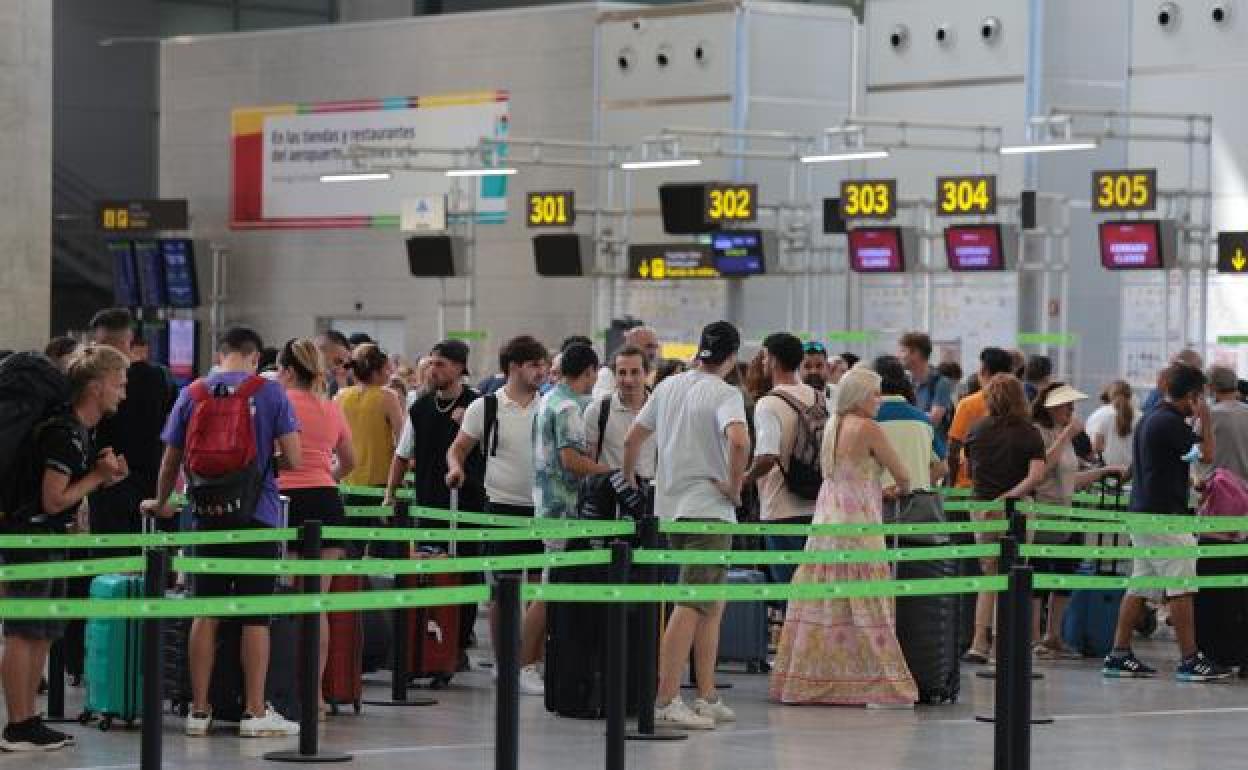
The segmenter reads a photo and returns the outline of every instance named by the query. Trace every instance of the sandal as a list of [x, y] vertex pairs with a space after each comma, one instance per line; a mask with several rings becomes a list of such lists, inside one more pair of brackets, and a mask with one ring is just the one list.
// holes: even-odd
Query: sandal
[[990, 661], [990, 653], [978, 650], [972, 647], [962, 656], [961, 661], [965, 663], [974, 664], [988, 664]]

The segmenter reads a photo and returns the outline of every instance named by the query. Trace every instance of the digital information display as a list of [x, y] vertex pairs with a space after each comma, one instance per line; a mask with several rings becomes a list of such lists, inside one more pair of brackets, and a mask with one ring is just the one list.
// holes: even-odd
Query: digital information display
[[1154, 220], [1105, 221], [1099, 224], [1099, 236], [1102, 266], [1111, 270], [1140, 270], [1163, 269], [1165, 265], [1162, 247], [1161, 222]]
[[168, 366], [175, 381], [181, 386], [185, 386], [194, 380], [197, 342], [197, 321], [185, 319], [169, 319], [168, 324]]
[[1157, 169], [1095, 171], [1092, 175], [1092, 210], [1100, 212], [1145, 211], [1155, 210], [1157, 203]]
[[159, 230], [187, 230], [190, 224], [187, 199], [151, 199], [123, 201], [113, 200], [96, 202], [96, 222], [99, 229], [106, 232], [122, 233], [151, 232]]
[[714, 266], [723, 277], [740, 277], [765, 274], [762, 232], [757, 230], [740, 230], [715, 233], [710, 236]]
[[954, 271], [1000, 271], [1006, 269], [1002, 239], [1002, 232], [1000, 226], [996, 224], [974, 225], [958, 225], [947, 227], [944, 232], [944, 236], [949, 270]]
[[1219, 232], [1218, 240], [1217, 272], [1225, 274], [1248, 274], [1248, 232]]
[[632, 244], [629, 248], [629, 278], [633, 280], [654, 281], [692, 279], [708, 279], [722, 277], [715, 266], [711, 246], [702, 244], [659, 243], [655, 244]]
[[846, 180], [841, 183], [841, 194], [840, 199], [841, 213], [842, 219], [892, 219], [896, 214], [896, 179], [882, 179], [880, 180]]
[[159, 243], [164, 264], [165, 282], [169, 305], [176, 308], [194, 308], [199, 305], [199, 301], [193, 244], [190, 239], [162, 239]]
[[575, 225], [574, 191], [564, 191], [528, 192], [527, 221], [528, 226], [532, 228], [543, 227], [563, 227]]
[[992, 175], [979, 175], [975, 176], [956, 176], [938, 177], [937, 182], [937, 214], [943, 216], [994, 215], [997, 209], [996, 188], [996, 177]]
[[851, 270], [862, 273], [900, 273], [905, 271], [905, 256], [900, 227], [881, 227], [863, 228], [853, 228], [848, 232], [849, 264]]
[[143, 307], [162, 307], [168, 304], [164, 263], [159, 243], [154, 240], [134, 240], [133, 245], [140, 281], [140, 295]]
[[107, 241], [106, 248], [111, 257], [113, 275], [114, 301], [118, 306], [129, 307], [138, 307], [141, 303], [138, 277], [132, 242], [127, 240]]
[[156, 365], [168, 366], [168, 324], [163, 321], [143, 321], [142, 326], [142, 334], [149, 347], [148, 362]]
[[757, 217], [757, 198], [758, 188], [756, 184], [730, 184], [708, 183], [705, 187], [704, 218], [710, 222], [754, 222]]

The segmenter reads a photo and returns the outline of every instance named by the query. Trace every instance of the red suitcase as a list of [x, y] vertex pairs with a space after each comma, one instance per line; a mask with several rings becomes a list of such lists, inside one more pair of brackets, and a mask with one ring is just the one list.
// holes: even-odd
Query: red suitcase
[[[409, 656], [408, 667], [410, 676], [415, 679], [429, 679], [431, 688], [440, 689], [448, 685], [459, 666], [460, 650], [459, 630], [460, 626], [460, 607], [456, 605], [451, 606], [414, 608], [407, 614], [408, 620]], [[454, 587], [461, 585], [460, 575], [453, 574], [405, 575], [399, 576], [400, 585], [409, 588]]]
[[[362, 618], [360, 612], [327, 612], [329, 636], [327, 660], [322, 680], [322, 694], [332, 713], [338, 715], [340, 706], [351, 705], [357, 714], [361, 712], [362, 692], [363, 634]], [[334, 575], [331, 581], [330, 592], [355, 592], [364, 590], [365, 585], [363, 576], [349, 575]]]

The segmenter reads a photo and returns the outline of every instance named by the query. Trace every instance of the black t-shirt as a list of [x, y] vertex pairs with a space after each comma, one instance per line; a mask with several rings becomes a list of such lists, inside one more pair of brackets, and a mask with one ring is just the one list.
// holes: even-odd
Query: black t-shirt
[[[413, 443], [411, 460], [414, 473], [414, 494], [417, 505], [440, 508], [449, 508], [449, 491], [444, 480], [448, 471], [446, 454], [458, 433], [466, 407], [480, 395], [471, 387], [464, 387], [459, 397], [451, 404], [438, 400], [437, 393], [432, 390], [414, 402], [409, 412], [412, 428]], [[465, 465], [466, 480], [460, 491], [460, 509], [467, 511], [481, 511], [484, 507], [484, 462], [479, 452], [473, 451], [469, 456]]]
[[966, 447], [975, 498], [982, 500], [995, 500], [1026, 479], [1031, 461], [1045, 458], [1045, 447], [1043, 437], [1030, 421], [1004, 420], [989, 416], [975, 424], [968, 435]]
[[95, 445], [101, 448], [110, 447], [128, 462], [130, 476], [113, 486], [90, 495], [92, 531], [97, 532], [138, 532], [141, 527], [138, 512], [140, 502], [155, 495], [163, 448], [160, 434], [172, 405], [170, 382], [165, 372], [160, 368], [144, 362], [135, 362], [128, 367], [126, 397], [120, 404], [116, 414], [102, 420], [95, 431]]
[[48, 470], [56, 471], [69, 477], [71, 483], [79, 481], [89, 473], [93, 467], [96, 452], [90, 431], [70, 414], [47, 422], [36, 429], [35, 438], [35, 456], [38, 472], [34, 480], [35, 486], [31, 500], [37, 500], [35, 523], [60, 530], [73, 518], [79, 507], [79, 502], [62, 511], [48, 511], [43, 508], [41, 491], [43, 474]]
[[1200, 441], [1200, 437], [1192, 432], [1184, 417], [1170, 402], [1162, 402], [1154, 409], [1145, 413], [1137, 426], [1133, 440], [1132, 461], [1133, 480], [1130, 501], [1130, 511], [1175, 514], [1185, 514], [1189, 511], [1188, 502], [1191, 466], [1182, 459]]

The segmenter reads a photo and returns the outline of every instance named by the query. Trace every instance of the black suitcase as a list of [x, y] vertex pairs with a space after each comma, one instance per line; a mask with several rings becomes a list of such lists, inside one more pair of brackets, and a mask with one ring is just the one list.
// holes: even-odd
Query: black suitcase
[[[908, 665], [918, 688], [920, 704], [956, 703], [960, 688], [960, 667], [963, 595], [934, 595], [930, 596], [899, 596], [896, 601], [897, 636]], [[896, 580], [908, 580], [957, 577], [960, 570], [959, 559], [898, 562]]]
[[[266, 699], [279, 714], [294, 722], [300, 719], [300, 699], [298, 693], [298, 660], [300, 615], [273, 616], [270, 625], [270, 659], [266, 682]], [[243, 673], [240, 656], [241, 624], [234, 620], [222, 620], [218, 625], [216, 643], [216, 655], [209, 696], [214, 721], [237, 722], [241, 719], [243, 710]]]
[[[1219, 664], [1230, 667], [1248, 667], [1248, 588], [1201, 589], [1195, 598], [1195, 627], [1198, 647], [1209, 658]], [[1236, 575], [1248, 574], [1248, 557], [1214, 557], [1198, 559], [1197, 572], [1199, 576]], [[1201, 545], [1226, 544], [1224, 540], [1202, 539]]]

